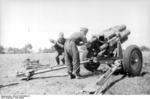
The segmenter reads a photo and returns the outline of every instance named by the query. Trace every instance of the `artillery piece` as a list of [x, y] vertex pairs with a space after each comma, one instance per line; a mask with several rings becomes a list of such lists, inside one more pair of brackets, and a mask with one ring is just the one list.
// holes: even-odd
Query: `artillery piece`
[[[98, 94], [102, 92], [103, 90], [103, 86], [105, 83], [109, 78], [115, 71], [120, 70], [125, 74], [129, 75], [130, 76], [136, 76], [140, 75], [142, 68], [143, 62], [143, 58], [142, 53], [139, 48], [139, 47], [135, 45], [131, 45], [127, 47], [125, 51], [122, 50], [122, 48], [121, 44], [128, 40], [128, 36], [130, 33], [130, 31], [126, 29], [126, 27], [125, 25], [121, 25], [119, 26], [115, 26], [106, 30], [101, 33], [97, 35], [93, 35], [93, 36], [90, 41], [86, 44], [86, 48], [83, 53], [82, 57], [82, 61], [79, 63], [82, 64], [88, 70], [92, 72], [97, 71], [101, 64], [104, 64], [108, 66], [108, 70], [102, 75], [100, 77], [96, 83], [99, 87], [93, 92], [96, 94]], [[50, 66], [49, 64], [47, 65], [41, 65], [38, 60], [33, 62], [29, 60], [28, 61], [24, 63], [26, 64], [23, 66], [28, 67], [29, 64], [30, 69], [32, 66], [32, 69], [31, 70], [27, 70], [27, 67], [25, 72], [17, 72], [17, 76], [20, 77], [22, 76], [28, 80], [30, 80], [31, 79], [33, 75], [39, 74], [52, 71], [62, 69], [67, 67], [65, 65], [59, 66]], [[33, 68], [34, 67], [33, 64], [37, 66], [38, 64], [38, 67], [37, 68]], [[89, 92], [85, 90], [85, 92]]]
[[122, 72], [129, 75], [130, 76], [136, 76], [140, 75], [140, 74], [142, 67], [143, 61], [142, 54], [139, 48], [135, 45], [129, 45], [131, 46], [127, 47], [125, 51], [122, 50], [121, 44], [128, 40], [128, 36], [130, 33], [130, 31], [126, 29], [126, 26], [124, 25], [118, 25], [103, 31], [103, 32], [97, 35], [93, 35], [91, 40], [86, 44], [86, 49], [83, 54], [82, 59], [83, 61], [89, 59], [89, 58], [93, 58], [93, 60], [84, 64], [84, 67], [88, 70], [93, 72], [99, 68], [100, 64], [105, 64], [111, 67], [115, 62], [116, 61], [120, 61], [118, 67], [121, 67]]

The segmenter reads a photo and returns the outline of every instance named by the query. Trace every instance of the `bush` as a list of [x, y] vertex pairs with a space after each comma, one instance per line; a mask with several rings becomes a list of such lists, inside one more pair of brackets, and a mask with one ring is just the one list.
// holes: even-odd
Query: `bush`
[[142, 46], [140, 47], [141, 51], [150, 51], [150, 47], [149, 49], [147, 46]]
[[53, 45], [51, 48], [47, 48], [41, 49], [42, 48], [39, 49], [38, 53], [54, 53], [56, 51]]
[[4, 51], [4, 47], [0, 45], [0, 54], [4, 54], [5, 52]]
[[6, 52], [6, 53], [11, 54], [21, 54], [28, 53], [32, 53], [31, 49], [32, 51], [32, 47], [33, 48], [31, 44], [26, 44], [23, 48], [19, 48], [9, 47]]

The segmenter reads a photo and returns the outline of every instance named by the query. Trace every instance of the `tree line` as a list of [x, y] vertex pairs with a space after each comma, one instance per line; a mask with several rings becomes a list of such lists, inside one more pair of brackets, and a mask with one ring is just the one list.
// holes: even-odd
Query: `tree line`
[[[33, 47], [31, 44], [27, 44], [22, 48], [17, 48], [13, 47], [5, 48], [4, 47], [0, 45], [0, 54], [20, 54], [33, 53], [33, 49], [32, 51]], [[56, 51], [53, 45], [52, 47], [48, 48], [42, 48], [44, 49], [40, 48], [39, 47], [38, 53], [52, 53]], [[141, 51], [150, 51], [150, 48], [146, 46], [142, 46], [140, 47]], [[84, 47], [80, 47], [82, 48], [80, 49], [84, 51], [86, 49]]]
[[[33, 49], [33, 46], [30, 44], [25, 44], [23, 48], [19, 48], [11, 47], [5, 48], [4, 46], [0, 45], [0, 54], [24, 54], [31, 53], [35, 52], [31, 49]], [[53, 46], [49, 48], [43, 48], [45, 49], [40, 48], [38, 51], [38, 53], [51, 53], [55, 52], [55, 48]]]

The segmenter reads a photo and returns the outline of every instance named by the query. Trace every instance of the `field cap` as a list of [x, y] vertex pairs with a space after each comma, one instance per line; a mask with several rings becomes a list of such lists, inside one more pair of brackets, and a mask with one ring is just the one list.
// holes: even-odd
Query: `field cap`
[[88, 32], [88, 28], [84, 27], [81, 27], [80, 31], [84, 32]]
[[59, 36], [62, 37], [64, 36], [64, 33], [63, 32], [59, 32]]

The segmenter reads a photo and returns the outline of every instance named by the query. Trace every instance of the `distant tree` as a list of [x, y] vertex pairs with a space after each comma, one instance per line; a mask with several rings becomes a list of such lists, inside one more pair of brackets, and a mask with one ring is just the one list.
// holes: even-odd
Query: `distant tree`
[[50, 52], [53, 53], [56, 51], [55, 47], [53, 45], [50, 49]]
[[150, 51], [150, 47], [149, 49], [147, 46], [142, 46], [140, 47], [141, 51]]
[[0, 45], [0, 54], [4, 54], [5, 52], [4, 51], [4, 47]]
[[48, 48], [44, 48], [42, 52], [45, 53], [50, 53], [49, 49]]
[[8, 54], [13, 54], [14, 52], [14, 48], [10, 47], [9, 47], [7, 51]]
[[30, 49], [32, 49], [32, 45], [31, 44], [27, 44], [26, 47]]
[[38, 53], [42, 53], [43, 52], [42, 48], [39, 48], [38, 51]]
[[7, 49], [7, 53], [10, 54], [17, 54], [22, 53], [22, 50], [18, 48], [14, 48], [10, 47]]
[[22, 48], [16, 48], [10, 47], [7, 49], [7, 53], [12, 54], [20, 54], [27, 53], [31, 53], [33, 51], [31, 51], [33, 47], [32, 46], [31, 44], [27, 44]]
[[25, 52], [23, 53], [31, 53], [32, 47], [32, 45], [30, 44], [26, 44], [22, 50]]
[[54, 53], [56, 51], [53, 45], [51, 48], [45, 48], [41, 51], [44, 53]]
[[22, 52], [22, 50], [18, 48], [13, 48], [14, 54], [21, 54]]

